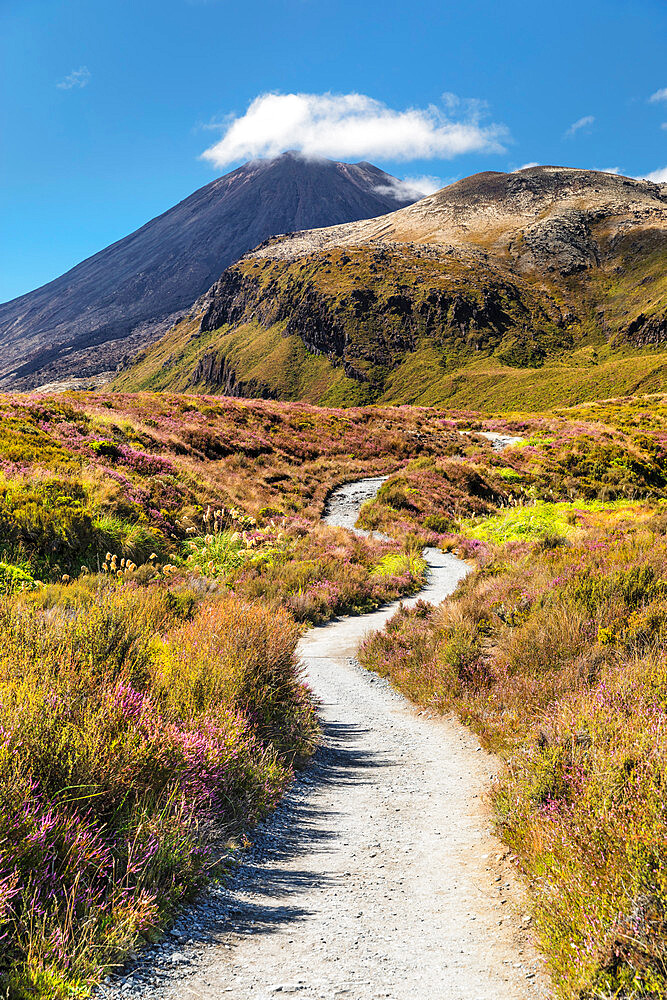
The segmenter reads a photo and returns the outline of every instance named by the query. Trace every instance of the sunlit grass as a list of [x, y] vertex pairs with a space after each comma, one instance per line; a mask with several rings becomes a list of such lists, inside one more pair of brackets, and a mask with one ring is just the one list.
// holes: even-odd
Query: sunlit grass
[[648, 510], [643, 502], [582, 500], [582, 501], [553, 503], [537, 501], [510, 508], [483, 519], [466, 519], [460, 522], [460, 530], [462, 535], [499, 544], [515, 540], [532, 540], [551, 535], [571, 538], [582, 524], [604, 523], [611, 524], [615, 520], [626, 517], [630, 514]]
[[0, 610], [0, 981], [9, 998], [65, 998], [97, 981], [107, 967], [160, 928], [178, 905], [208, 877], [214, 859], [211, 840], [234, 836], [271, 810], [290, 778], [292, 761], [311, 752], [316, 730], [312, 704], [299, 677], [294, 653], [298, 631], [287, 613], [229, 598], [195, 609], [196, 601], [163, 588], [141, 588], [92, 578], [75, 590], [67, 610], [44, 593], [3, 599]]
[[[503, 756], [508, 766], [494, 793], [499, 827], [530, 886], [537, 930], [554, 978], [557, 995], [568, 1000], [598, 997], [663, 997], [666, 991], [667, 919], [667, 828], [664, 809], [664, 786], [667, 781], [667, 549], [663, 505], [593, 502], [573, 504], [534, 505], [489, 518], [483, 535], [488, 544], [484, 567], [465, 581], [451, 600], [436, 609], [424, 604], [400, 612], [362, 645], [360, 662], [384, 676], [415, 701], [439, 712], [455, 711], [478, 732], [485, 745]], [[576, 511], [576, 525], [566, 515]]]
[[[422, 544], [438, 544], [477, 559], [480, 570], [455, 600], [436, 612], [424, 605], [401, 613], [364, 648], [365, 659], [415, 699], [439, 710], [457, 709], [491, 747], [507, 754], [512, 776], [497, 798], [504, 833], [533, 885], [539, 926], [562, 992], [649, 989], [656, 956], [629, 952], [623, 936], [660, 942], [663, 901], [662, 755], [663, 645], [667, 629], [665, 402], [611, 404], [566, 416], [481, 419], [478, 414], [375, 407], [347, 410], [209, 397], [99, 393], [0, 399], [0, 950], [0, 984], [14, 1000], [55, 998], [86, 990], [107, 965], [156, 931], [209, 873], [209, 840], [242, 829], [272, 807], [290, 777], [292, 764], [312, 747], [315, 716], [292, 657], [297, 629], [341, 613], [364, 613], [423, 585]], [[318, 523], [327, 492], [343, 480], [389, 474], [378, 498], [363, 509], [361, 522], [400, 539], [397, 545], [359, 537]], [[482, 428], [522, 436], [525, 445], [499, 453], [473, 432]]]

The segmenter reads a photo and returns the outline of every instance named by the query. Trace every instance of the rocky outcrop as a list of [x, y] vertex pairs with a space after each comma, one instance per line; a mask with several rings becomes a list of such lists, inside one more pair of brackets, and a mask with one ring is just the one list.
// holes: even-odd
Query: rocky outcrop
[[667, 312], [649, 317], [642, 312], [627, 326], [620, 338], [638, 348], [662, 346], [667, 343]]
[[521, 266], [524, 270], [529, 267], [542, 269], [551, 272], [555, 271], [565, 276], [599, 265], [600, 250], [592, 235], [587, 215], [582, 210], [572, 209], [555, 217], [543, 219], [526, 228], [521, 235], [521, 239], [515, 243], [513, 248], [518, 257]]
[[[311, 353], [324, 355], [336, 366], [341, 365], [346, 375], [357, 381], [376, 384], [379, 391], [384, 373], [394, 367], [407, 352], [413, 351], [424, 337], [443, 347], [458, 343], [459, 348], [489, 354], [504, 347], [502, 356], [507, 364], [540, 364], [547, 352], [545, 337], [550, 343], [559, 338], [563, 347], [572, 341], [559, 330], [560, 314], [555, 309], [556, 321], [535, 302], [526, 300], [526, 290], [492, 272], [480, 287], [441, 288], [439, 272], [431, 270], [433, 286], [422, 280], [410, 285], [398, 283], [394, 292], [383, 284], [354, 286], [358, 270], [364, 273], [363, 262], [353, 250], [337, 262], [341, 291], [324, 291], [317, 286], [317, 274], [309, 281], [301, 280], [298, 267], [285, 270], [271, 261], [258, 270], [241, 262], [221, 277], [204, 301], [200, 328], [202, 333], [237, 328], [243, 324], [258, 324], [265, 329], [280, 323], [283, 337], [297, 336]], [[234, 366], [215, 352], [208, 352], [198, 363], [192, 375], [192, 384], [222, 388], [226, 393], [239, 392]], [[385, 255], [384, 266], [398, 272], [410, 264], [403, 255], [393, 260]], [[320, 262], [323, 270], [329, 266], [326, 257]]]
[[[201, 301], [203, 353], [193, 365], [191, 347], [187, 349], [188, 370], [175, 366], [177, 381], [192, 376], [192, 386], [252, 393], [257, 378], [281, 398], [366, 402], [383, 397], [424, 399], [423, 385], [438, 384], [438, 394], [453, 391], [454, 379], [466, 382], [466, 369], [487, 359], [490, 385], [502, 367], [565, 366], [561, 385], [577, 377], [578, 363], [570, 363], [568, 353], [607, 340], [613, 349], [630, 343], [641, 349], [666, 344], [664, 275], [667, 250], [667, 186], [599, 172], [538, 166], [510, 174], [487, 172], [459, 181], [417, 203], [383, 217], [271, 238], [232, 266]], [[169, 373], [148, 364], [135, 384], [169, 386]], [[157, 366], [165, 356], [164, 346], [154, 352]], [[394, 374], [398, 368], [405, 372], [405, 386]], [[337, 371], [310, 356], [324, 356]], [[340, 370], [357, 384], [346, 384]]]
[[275, 394], [267, 384], [258, 379], [239, 379], [233, 364], [219, 352], [209, 351], [202, 355], [193, 371], [191, 378], [191, 386], [205, 385], [213, 387], [224, 395], [233, 397], [246, 398], [275, 399]]

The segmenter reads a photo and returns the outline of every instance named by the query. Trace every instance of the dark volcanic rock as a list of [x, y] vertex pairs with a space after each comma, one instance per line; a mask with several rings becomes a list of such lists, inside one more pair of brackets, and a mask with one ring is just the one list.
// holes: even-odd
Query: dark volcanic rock
[[667, 313], [648, 317], [644, 313], [640, 313], [627, 327], [620, 339], [623, 339], [637, 347], [662, 346], [667, 342]]
[[414, 201], [388, 192], [394, 190], [395, 180], [373, 165], [306, 160], [291, 152], [272, 160], [249, 163], [212, 182], [134, 233], [78, 265], [66, 274], [35, 291], [0, 306], [0, 387], [29, 388], [56, 378], [112, 370], [124, 358], [157, 339], [204, 293], [227, 267], [249, 249], [276, 234], [355, 221], [386, 214]]
[[591, 234], [587, 218], [584, 212], [570, 209], [557, 216], [539, 221], [525, 230], [523, 234], [524, 243], [527, 251], [520, 258], [522, 265], [529, 263], [533, 266], [541, 267], [549, 271], [556, 271], [565, 276], [595, 266], [599, 263], [599, 249]]
[[[499, 281], [475, 292], [432, 289], [425, 293], [420, 285], [382, 294], [369, 287], [352, 288], [341, 295], [325, 294], [312, 283], [302, 282], [297, 274], [279, 282], [272, 280], [264, 283], [238, 265], [227, 270], [200, 301], [202, 311], [199, 330], [203, 333], [254, 322], [265, 328], [284, 321], [282, 336], [298, 336], [310, 352], [327, 356], [334, 366], [341, 366], [347, 377], [382, 388], [370, 371], [390, 370], [401, 356], [415, 348], [420, 338], [427, 337], [438, 343], [447, 337], [447, 331], [455, 330], [473, 350], [498, 348], [507, 332], [529, 313], [518, 288], [511, 283]], [[198, 361], [189, 380], [193, 387], [208, 386], [229, 395], [266, 396], [269, 390], [243, 380], [233, 363], [219, 351], [208, 349]], [[514, 354], [539, 365], [545, 353], [535, 342], [529, 347], [513, 348]], [[338, 262], [342, 281], [348, 266], [354, 267], [354, 259], [344, 254]], [[508, 352], [506, 363], [517, 363]], [[548, 317], [540, 313], [540, 318], [548, 324]]]
[[[196, 305], [187, 323], [171, 332], [116, 384], [123, 389], [182, 387], [254, 395], [253, 380], [262, 380], [261, 395], [353, 404], [381, 399], [445, 401], [470, 379], [491, 392], [497, 379], [510, 381], [502, 369], [561, 365], [578, 348], [605, 342], [624, 350], [629, 342], [642, 349], [667, 344], [664, 279], [667, 256], [667, 186], [605, 173], [545, 165], [510, 173], [486, 172], [454, 183], [412, 205], [379, 218], [273, 237], [231, 266]], [[578, 358], [564, 374], [557, 390], [566, 395], [578, 378]], [[178, 364], [168, 357], [186, 344], [192, 345]], [[199, 354], [192, 343], [198, 323], [203, 342]], [[473, 372], [469, 365], [491, 359]], [[280, 345], [280, 336], [290, 337], [290, 345]], [[349, 386], [341, 372], [358, 384]]]

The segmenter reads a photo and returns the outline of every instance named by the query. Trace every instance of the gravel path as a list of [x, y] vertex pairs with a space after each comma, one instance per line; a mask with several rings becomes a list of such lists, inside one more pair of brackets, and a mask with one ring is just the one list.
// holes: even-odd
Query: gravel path
[[[414, 709], [382, 680], [362, 670], [353, 658], [360, 639], [371, 629], [381, 627], [396, 607], [390, 606], [360, 618], [345, 618], [308, 631], [299, 647], [309, 682], [321, 702], [324, 739], [312, 765], [300, 775], [275, 813], [257, 831], [253, 845], [225, 887], [214, 887], [183, 915], [165, 942], [141, 955], [141, 964], [101, 992], [103, 997], [138, 996], [167, 1000], [210, 1000], [228, 996], [238, 1000], [266, 1000], [286, 994], [317, 1000], [339, 997], [354, 1000], [540, 1000], [547, 995], [522, 898], [501, 844], [489, 831], [490, 815], [484, 796], [494, 773], [495, 759], [482, 751], [473, 735], [453, 719], [433, 718]], [[420, 596], [437, 602], [449, 595], [468, 568], [452, 555], [427, 549], [431, 579]], [[352, 527], [361, 501], [373, 495], [382, 479], [344, 486], [331, 497], [326, 520]]]

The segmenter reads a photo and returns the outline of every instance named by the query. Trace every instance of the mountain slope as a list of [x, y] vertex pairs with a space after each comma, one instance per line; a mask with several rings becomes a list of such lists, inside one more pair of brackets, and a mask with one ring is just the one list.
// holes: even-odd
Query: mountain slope
[[248, 163], [212, 182], [127, 237], [105, 249], [43, 287], [0, 306], [0, 386], [25, 388], [70, 374], [87, 375], [114, 368], [120, 359], [158, 336], [217, 279], [225, 268], [248, 250], [278, 233], [380, 216], [415, 200], [401, 194], [397, 180], [370, 164], [306, 160], [291, 152], [272, 160]]
[[191, 389], [341, 404], [368, 402], [455, 402], [467, 405], [539, 405], [590, 398], [643, 384], [657, 389], [667, 357], [667, 255], [667, 186], [591, 171], [541, 166], [510, 174], [485, 172], [458, 182], [410, 206], [381, 218], [286, 236], [269, 241], [228, 269], [187, 319], [118, 378], [118, 386]]

